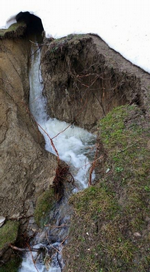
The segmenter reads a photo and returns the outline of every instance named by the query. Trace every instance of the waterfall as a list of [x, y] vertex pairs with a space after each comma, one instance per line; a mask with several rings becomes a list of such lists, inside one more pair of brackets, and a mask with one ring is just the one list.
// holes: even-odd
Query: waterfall
[[[95, 136], [85, 130], [78, 127], [69, 125], [65, 122], [62, 122], [54, 118], [49, 117], [46, 112], [46, 100], [43, 96], [43, 86], [40, 65], [40, 50], [37, 45], [38, 50], [32, 49], [31, 63], [30, 74], [29, 81], [30, 79], [30, 110], [35, 119], [38, 124], [39, 129], [43, 135], [45, 139], [45, 149], [50, 152], [56, 155], [53, 147], [51, 144], [50, 138], [53, 138], [53, 142], [55, 147], [58, 152], [60, 159], [66, 162], [70, 167], [71, 172], [74, 177], [75, 183], [75, 188], [73, 191], [74, 193], [80, 190], [85, 189], [88, 185], [89, 170], [90, 166], [89, 154], [94, 156]], [[22, 262], [19, 272], [47, 272], [45, 271], [54, 272], [61, 272], [63, 267], [63, 261], [61, 257], [62, 245], [61, 241], [66, 233], [65, 228], [60, 231], [57, 235], [59, 241], [54, 241], [54, 243], [47, 246], [47, 250], [52, 250], [52, 248], [55, 248], [55, 254], [51, 255], [53, 256], [49, 267], [47, 267], [42, 258], [42, 253], [39, 257], [36, 252], [30, 252], [25, 255]], [[63, 222], [69, 222], [70, 219], [69, 208], [67, 208], [67, 198], [64, 198], [60, 203], [58, 207], [55, 208], [54, 215], [56, 214], [56, 225], [61, 218], [63, 218]], [[46, 247], [40, 235], [35, 238], [35, 239], [33, 244], [37, 244], [31, 248], [46, 248]], [[36, 266], [33, 262], [33, 258], [37, 259]], [[51, 235], [55, 235], [50, 231], [49, 231]], [[94, 180], [94, 172], [92, 177]]]

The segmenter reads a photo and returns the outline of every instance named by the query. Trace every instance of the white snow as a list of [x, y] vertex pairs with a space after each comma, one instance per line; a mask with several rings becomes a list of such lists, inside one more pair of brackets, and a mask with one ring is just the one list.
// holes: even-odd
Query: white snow
[[6, 27], [6, 22], [11, 16], [15, 15], [21, 11], [28, 11], [32, 12], [41, 18], [46, 32], [46, 36], [52, 36], [55, 38], [61, 37], [73, 33], [96, 33], [109, 44], [109, 46], [113, 48], [135, 64], [147, 71], [150, 72], [150, 11], [150, 0], [73, 0], [25, 0], [24, 2], [19, 0], [2, 0], [0, 12], [0, 27]]

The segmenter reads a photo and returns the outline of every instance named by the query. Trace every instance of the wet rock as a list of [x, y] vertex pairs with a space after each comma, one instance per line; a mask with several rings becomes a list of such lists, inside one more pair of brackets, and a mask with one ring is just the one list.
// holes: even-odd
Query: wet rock
[[2, 216], [0, 216], [0, 227], [2, 227], [5, 222], [6, 218]]

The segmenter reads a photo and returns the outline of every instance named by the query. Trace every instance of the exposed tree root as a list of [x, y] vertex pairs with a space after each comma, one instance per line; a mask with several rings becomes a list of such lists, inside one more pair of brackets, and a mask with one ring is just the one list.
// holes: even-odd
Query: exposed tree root
[[[57, 200], [59, 201], [62, 197], [64, 194], [64, 183], [65, 181], [69, 182], [74, 183], [74, 179], [72, 175], [69, 171], [69, 166], [67, 165], [63, 166], [58, 163], [58, 166], [56, 170], [56, 174], [55, 178], [53, 182], [54, 192]], [[68, 174], [71, 178], [71, 179], [68, 180]]]

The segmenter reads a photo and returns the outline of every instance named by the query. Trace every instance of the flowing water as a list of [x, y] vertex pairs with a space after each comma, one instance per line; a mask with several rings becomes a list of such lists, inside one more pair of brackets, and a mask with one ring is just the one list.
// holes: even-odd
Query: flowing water
[[[38, 124], [39, 128], [45, 139], [45, 149], [53, 154], [57, 155], [51, 143], [50, 138], [53, 139], [54, 146], [58, 152], [60, 159], [66, 162], [69, 166], [75, 181], [75, 186], [72, 190], [72, 194], [87, 187], [88, 185], [89, 169], [91, 165], [90, 161], [94, 156], [95, 136], [85, 130], [75, 126], [67, 124], [66, 122], [62, 122], [54, 118], [49, 117], [46, 112], [46, 100], [42, 94], [43, 88], [40, 64], [40, 50], [36, 50], [33, 47], [32, 52], [30, 74], [30, 110], [35, 119]], [[68, 198], [70, 193], [65, 193], [65, 195], [61, 201], [57, 204], [53, 212], [50, 212], [49, 218], [49, 222], [52, 222], [59, 227], [53, 230], [49, 226], [44, 229], [42, 234], [37, 235], [32, 243], [32, 248], [36, 250], [40, 248], [41, 252], [30, 252], [25, 254], [22, 264], [18, 272], [32, 272], [36, 271], [43, 272], [49, 271], [50, 272], [61, 272], [64, 265], [61, 255], [62, 247], [64, 244], [63, 242], [67, 236], [69, 228], [65, 226], [68, 226], [70, 221], [70, 209], [68, 203]], [[48, 256], [51, 256], [51, 262], [48, 262]], [[64, 225], [64, 228], [59, 228], [60, 225]], [[94, 179], [94, 172], [92, 175], [92, 179]], [[34, 265], [33, 259], [37, 262]], [[50, 242], [46, 242], [48, 238]]]

